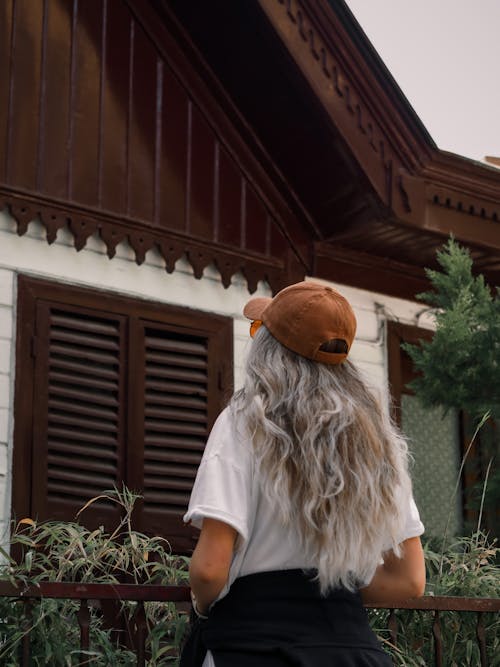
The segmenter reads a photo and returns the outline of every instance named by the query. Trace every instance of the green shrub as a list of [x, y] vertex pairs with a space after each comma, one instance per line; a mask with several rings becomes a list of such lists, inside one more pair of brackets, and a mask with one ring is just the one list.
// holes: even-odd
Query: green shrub
[[[436, 255], [441, 271], [425, 269], [433, 289], [416, 297], [429, 305], [437, 327], [431, 341], [422, 341], [417, 345], [403, 344], [403, 348], [410, 356], [419, 376], [409, 384], [423, 405], [429, 407], [441, 406], [444, 411], [455, 409], [461, 411], [470, 418], [470, 426], [466, 426], [464, 435], [467, 441], [478, 423], [483, 423], [476, 447], [480, 454], [472, 464], [479, 479], [475, 488], [464, 490], [467, 509], [477, 509], [480, 503], [484, 506], [483, 523], [493, 534], [500, 536], [500, 526], [497, 509], [500, 502], [500, 428], [500, 288], [491, 289], [482, 275], [476, 275], [470, 253], [451, 238]], [[487, 476], [486, 496], [481, 496]]]
[[[106, 533], [102, 528], [91, 531], [79, 523], [47, 521], [39, 524], [29, 518], [23, 519], [15, 526], [10, 541], [10, 551], [17, 550], [22, 554], [16, 562], [5, 549], [1, 549], [4, 560], [0, 567], [0, 578], [21, 587], [38, 583], [64, 581], [73, 582], [114, 583], [122, 581], [145, 584], [186, 584], [188, 579], [188, 559], [172, 555], [167, 541], [158, 537], [149, 537], [131, 529], [131, 515], [138, 496], [126, 489], [107, 492], [90, 502], [104, 499], [119, 504], [123, 510], [123, 519], [112, 533]], [[22, 640], [26, 632], [30, 631], [32, 664], [38, 666], [67, 667], [80, 664], [79, 639], [79, 628], [76, 616], [79, 606], [79, 601], [43, 599], [32, 604], [29, 616], [24, 601], [0, 597], [0, 664], [6, 667], [14, 667], [20, 664], [19, 654]], [[146, 647], [149, 655], [148, 666], [175, 665], [179, 645], [187, 620], [186, 615], [178, 612], [174, 604], [149, 602], [144, 604], [148, 631]], [[98, 666], [124, 666], [137, 664], [135, 654], [106, 627], [100, 607], [91, 607], [90, 645], [86, 663]], [[122, 602], [121, 617], [124, 628], [133, 626], [136, 603]]]
[[[499, 568], [497, 561], [500, 551], [495, 542], [490, 542], [484, 533], [478, 532], [469, 537], [453, 538], [444, 548], [441, 540], [428, 541], [424, 546], [427, 575], [426, 594], [435, 596], [498, 597]], [[397, 610], [398, 634], [397, 648], [392, 646], [387, 628], [388, 611], [370, 610], [369, 614], [372, 626], [393, 658], [394, 664], [403, 667], [427, 667], [434, 664], [432, 626], [434, 618], [432, 612]], [[441, 612], [441, 629], [443, 645], [443, 667], [477, 667], [481, 664], [476, 636], [477, 613], [473, 612]], [[498, 667], [500, 663], [500, 620], [497, 614], [485, 614], [483, 618], [485, 629], [490, 667]]]
[[[16, 563], [3, 548], [4, 561], [0, 566], [0, 578], [22, 587], [45, 581], [67, 581], [117, 583], [126, 575], [128, 581], [145, 584], [186, 584], [188, 580], [188, 559], [172, 555], [167, 541], [157, 537], [152, 538], [132, 530], [131, 519], [133, 508], [138, 496], [125, 489], [104, 493], [105, 499], [122, 505], [124, 518], [110, 535], [102, 529], [91, 531], [78, 523], [58, 522], [37, 523], [30, 519], [19, 520], [10, 539], [10, 545], [23, 553]], [[31, 640], [32, 666], [68, 667], [87, 663], [99, 667], [136, 665], [136, 655], [106, 627], [99, 607], [91, 607], [91, 643], [85, 663], [80, 663], [78, 623], [76, 617], [79, 601], [43, 599], [32, 604], [30, 616], [23, 601], [0, 597], [0, 664], [4, 667], [17, 667], [20, 663], [19, 653], [23, 637], [29, 630]], [[444, 548], [441, 542], [425, 544], [428, 583], [426, 594], [493, 597], [498, 593], [499, 568], [496, 563], [500, 550], [480, 532], [471, 537], [455, 539]], [[391, 646], [387, 626], [388, 611], [369, 610], [372, 625], [398, 666], [412, 667], [433, 665], [432, 613], [397, 610], [399, 630], [397, 648]], [[171, 603], [145, 603], [147, 634], [148, 667], [175, 666], [178, 652], [188, 619]], [[480, 665], [475, 633], [476, 613], [442, 613], [442, 628], [446, 667], [465, 667]], [[500, 620], [495, 615], [484, 615], [491, 667], [500, 667]], [[126, 625], [133, 626], [136, 603], [124, 602], [121, 608]]]

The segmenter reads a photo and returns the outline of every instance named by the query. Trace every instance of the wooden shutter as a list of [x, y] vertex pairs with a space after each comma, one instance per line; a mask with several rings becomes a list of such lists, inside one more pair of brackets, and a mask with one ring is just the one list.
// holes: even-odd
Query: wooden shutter
[[[232, 319], [221, 316], [20, 277], [19, 288], [13, 477], [13, 514], [18, 518], [28, 515], [70, 521], [86, 501], [122, 482], [145, 496], [133, 516], [134, 528], [167, 538], [175, 551], [186, 553], [194, 547], [194, 530], [184, 527], [182, 519], [210, 428], [232, 391]], [[115, 525], [118, 518], [118, 507], [101, 500], [86, 510], [81, 520], [90, 527]]]
[[[166, 536], [176, 551], [186, 552], [193, 546], [193, 532], [182, 524], [182, 517], [186, 510], [197, 470], [209, 432], [209, 385], [211, 380], [209, 370], [209, 336], [205, 333], [195, 333], [189, 329], [140, 320], [136, 325], [142, 356], [140, 364], [141, 377], [134, 383], [141, 396], [134, 396], [136, 435], [137, 440], [144, 443], [141, 465], [136, 457], [130, 476], [136, 475], [135, 486], [141, 487], [144, 498], [139, 524], [144, 532]], [[142, 479], [136, 479], [141, 469]]]
[[[42, 519], [71, 519], [88, 500], [120, 483], [123, 476], [124, 439], [123, 434], [124, 360], [124, 317], [107, 315], [100, 312], [41, 300], [37, 303], [34, 344], [35, 362], [35, 389], [33, 397], [32, 514]], [[118, 517], [117, 506], [99, 500], [84, 517], [86, 525], [108, 525]]]

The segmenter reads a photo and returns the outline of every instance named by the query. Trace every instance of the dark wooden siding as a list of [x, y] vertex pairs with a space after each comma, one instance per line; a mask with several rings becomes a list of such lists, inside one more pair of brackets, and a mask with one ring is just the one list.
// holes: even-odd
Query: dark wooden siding
[[[22, 278], [19, 282], [19, 320], [17, 354], [14, 453], [13, 511], [17, 518], [28, 516], [43, 519], [73, 520], [79, 509], [92, 498], [123, 483], [144, 496], [134, 515], [136, 529], [168, 538], [176, 550], [186, 552], [192, 547], [192, 533], [181, 521], [211, 426], [232, 390], [232, 320], [214, 315]], [[86, 509], [82, 519], [87, 526], [112, 526], [119, 516], [119, 507], [102, 499]]]
[[[254, 277], [255, 269], [277, 287], [285, 283], [291, 266], [287, 254], [297, 221], [277, 213], [286, 209], [250, 152], [241, 159], [235, 144], [242, 141], [214, 102], [209, 110], [196, 88], [192, 67], [162, 25], [161, 46], [151, 37], [147, 23], [156, 20], [150, 5], [116, 0], [45, 0], [5, 0], [0, 5], [0, 92], [4, 101], [0, 110], [0, 198], [10, 205], [24, 232], [26, 220], [39, 214], [53, 241], [57, 228], [69, 220], [79, 250], [92, 232], [100, 232], [112, 256], [117, 243], [126, 236], [136, 251], [138, 263], [144, 260], [144, 253], [155, 245], [170, 259], [163, 242], [166, 238], [176, 240], [175, 260], [185, 252], [190, 256], [200, 256], [199, 247], [204, 248], [202, 267], [215, 260], [227, 286], [235, 270], [248, 268], [248, 276]], [[270, 225], [281, 240], [278, 248], [268, 243]], [[137, 4], [140, 16], [130, 10]]]

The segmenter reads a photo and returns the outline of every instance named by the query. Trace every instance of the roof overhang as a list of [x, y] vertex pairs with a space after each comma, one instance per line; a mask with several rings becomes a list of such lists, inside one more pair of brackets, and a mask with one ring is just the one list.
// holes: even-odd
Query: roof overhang
[[384, 291], [408, 297], [426, 286], [423, 266], [435, 266], [435, 252], [451, 234], [470, 249], [476, 266], [492, 284], [500, 284], [500, 170], [439, 150], [342, 0], [260, 0], [256, 3], [196, 3], [195, 13], [185, 3], [174, 0], [169, 2], [207, 62], [278, 167], [283, 178], [308, 213], [315, 250], [314, 274], [371, 288], [374, 269], [386, 277], [380, 284]]

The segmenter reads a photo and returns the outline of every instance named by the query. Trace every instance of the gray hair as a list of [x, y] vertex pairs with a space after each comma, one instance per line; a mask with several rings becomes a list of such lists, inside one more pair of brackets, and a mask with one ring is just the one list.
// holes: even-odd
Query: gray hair
[[351, 590], [370, 580], [383, 552], [391, 548], [399, 555], [398, 543], [404, 521], [400, 500], [412, 491], [407, 464], [408, 454], [406, 442], [350, 361], [337, 365], [329, 365], [308, 360], [288, 350], [261, 325], [254, 338], [247, 360], [244, 388], [234, 395], [231, 403], [251, 438], [264, 493], [275, 505], [284, 524], [296, 526], [302, 547], [316, 567], [322, 593], [342, 585]]

